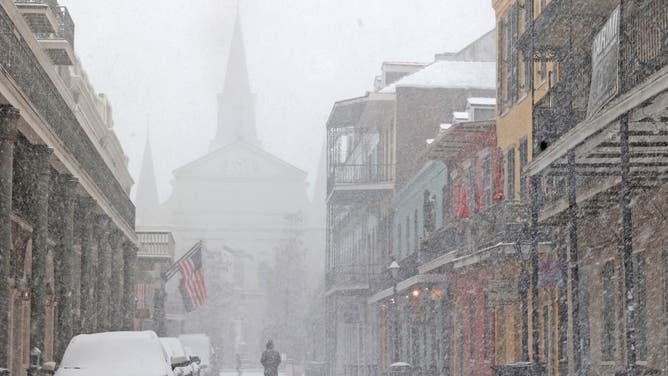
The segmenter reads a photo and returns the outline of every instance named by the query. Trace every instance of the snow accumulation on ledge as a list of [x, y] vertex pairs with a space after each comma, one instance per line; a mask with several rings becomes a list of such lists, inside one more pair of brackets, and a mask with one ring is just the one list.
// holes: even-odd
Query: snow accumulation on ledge
[[490, 62], [447, 61], [436, 61], [423, 69], [413, 74], [407, 76], [388, 86], [380, 91], [382, 93], [395, 93], [397, 87], [450, 88], [496, 89], [496, 62]]

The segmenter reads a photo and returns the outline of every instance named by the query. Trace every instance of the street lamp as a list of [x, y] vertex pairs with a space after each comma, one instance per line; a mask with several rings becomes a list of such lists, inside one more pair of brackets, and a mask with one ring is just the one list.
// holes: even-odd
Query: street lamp
[[393, 291], [394, 313], [394, 357], [393, 362], [395, 363], [399, 361], [399, 310], [398, 306], [397, 285], [399, 276], [399, 272], [400, 266], [394, 259], [387, 269], [389, 270], [393, 280]]

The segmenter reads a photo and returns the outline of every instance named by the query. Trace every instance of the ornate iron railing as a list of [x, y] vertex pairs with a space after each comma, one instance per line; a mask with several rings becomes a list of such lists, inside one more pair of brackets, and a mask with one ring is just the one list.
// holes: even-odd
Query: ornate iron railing
[[378, 164], [358, 164], [356, 165], [347, 164], [335, 166], [331, 179], [335, 185], [367, 184], [380, 183], [385, 183], [394, 182], [395, 173], [394, 165]]
[[668, 64], [668, 10], [668, 0], [650, 0], [627, 6], [624, 11], [621, 35], [626, 36], [622, 41], [622, 48], [620, 56], [622, 72], [620, 72], [622, 85], [621, 92], [626, 92], [660, 70]]
[[13, 31], [14, 26], [10, 18], [4, 9], [0, 7], [0, 61], [0, 65], [11, 77], [23, 93], [31, 102], [66, 148], [122, 217], [128, 226], [134, 229], [135, 213], [135, 208], [120, 184], [79, 123], [73, 112], [59, 92], [25, 40], [18, 38]]
[[344, 265], [340, 266], [335, 266], [326, 273], [326, 284], [328, 290], [337, 287], [344, 288], [354, 286], [368, 285], [371, 272], [369, 267], [366, 265]]

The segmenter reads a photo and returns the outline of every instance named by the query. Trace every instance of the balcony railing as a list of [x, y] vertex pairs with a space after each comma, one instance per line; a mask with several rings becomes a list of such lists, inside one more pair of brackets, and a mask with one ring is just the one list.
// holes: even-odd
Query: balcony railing
[[637, 5], [629, 6], [625, 9], [623, 17], [624, 22], [621, 35], [626, 35], [620, 55], [621, 63], [621, 92], [623, 93], [631, 89], [664, 67], [668, 64], [668, 10], [668, 0], [650, 0]]
[[421, 260], [423, 262], [429, 261], [446, 254], [456, 252], [457, 257], [461, 257], [481, 249], [487, 248], [500, 243], [512, 243], [518, 241], [522, 235], [523, 228], [528, 218], [528, 211], [527, 206], [513, 201], [505, 201], [485, 209], [469, 218], [459, 218], [451, 220], [447, 225], [438, 230], [423, 242]]
[[[566, 78], [550, 87], [544, 97], [534, 105], [533, 118], [534, 129], [533, 146], [534, 156], [538, 155], [548, 147], [563, 134], [585, 119], [586, 115], [586, 98], [589, 90], [581, 84], [582, 82], [589, 83], [584, 77], [587, 75], [573, 72], [571, 73], [575, 78]], [[578, 72], [587, 68], [586, 64], [583, 68], [577, 68]]]
[[345, 165], [339, 165], [335, 166], [328, 180], [330, 190], [335, 186], [368, 185], [390, 183], [394, 182], [395, 174], [395, 170], [394, 165], [384, 164], [365, 164], [353, 165], [347, 164]]
[[166, 232], [138, 232], [137, 235], [140, 245], [138, 253], [138, 258], [158, 258], [171, 260], [174, 255], [174, 242], [170, 233]]
[[69, 42], [71, 47], [74, 48], [74, 40], [75, 26], [70, 14], [66, 7], [58, 6], [53, 8], [58, 20], [58, 29], [56, 33], [40, 33], [36, 34], [37, 39], [44, 40], [65, 40]]
[[365, 265], [348, 265], [344, 266], [335, 266], [326, 273], [326, 285], [328, 290], [335, 288], [345, 289], [350, 288], [368, 287], [371, 272], [369, 267]]
[[12, 31], [14, 27], [13, 22], [4, 9], [0, 6], [0, 51], [12, 51], [12, 53], [0, 53], [0, 63], [48, 124], [55, 136], [59, 138], [67, 150], [76, 160], [81, 169], [87, 173], [90, 178], [119, 214], [129, 228], [134, 228], [135, 212], [134, 206], [120, 184], [79, 123], [74, 113], [60, 93], [26, 41], [15, 36]]
[[55, 0], [15, 0], [14, 2], [17, 4], [35, 4], [39, 5], [43, 4], [55, 8], [59, 6], [57, 1]]

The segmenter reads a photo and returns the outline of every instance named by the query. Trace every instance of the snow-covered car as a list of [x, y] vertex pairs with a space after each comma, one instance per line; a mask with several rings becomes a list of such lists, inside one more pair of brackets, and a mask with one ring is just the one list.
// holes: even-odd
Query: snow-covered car
[[65, 352], [61, 363], [56, 371], [55, 376], [175, 376], [170, 363], [170, 359], [164, 350], [156, 334], [150, 330], [142, 332], [114, 332], [76, 335], [70, 342]]
[[201, 365], [200, 367], [201, 360], [198, 355], [195, 354], [190, 347], [184, 345], [184, 349], [186, 353], [186, 356], [190, 359], [191, 363], [191, 367], [193, 370], [193, 376], [200, 376], [201, 372]]
[[200, 359], [199, 367], [200, 366], [202, 376], [211, 375], [215, 374], [212, 362], [213, 351], [209, 337], [204, 334], [185, 334], [178, 337], [182, 344], [190, 349], [194, 355]]
[[191, 366], [191, 362], [182, 344], [177, 337], [160, 337], [159, 340], [167, 354], [170, 358], [174, 366], [174, 370], [175, 376], [194, 376], [194, 371]]

